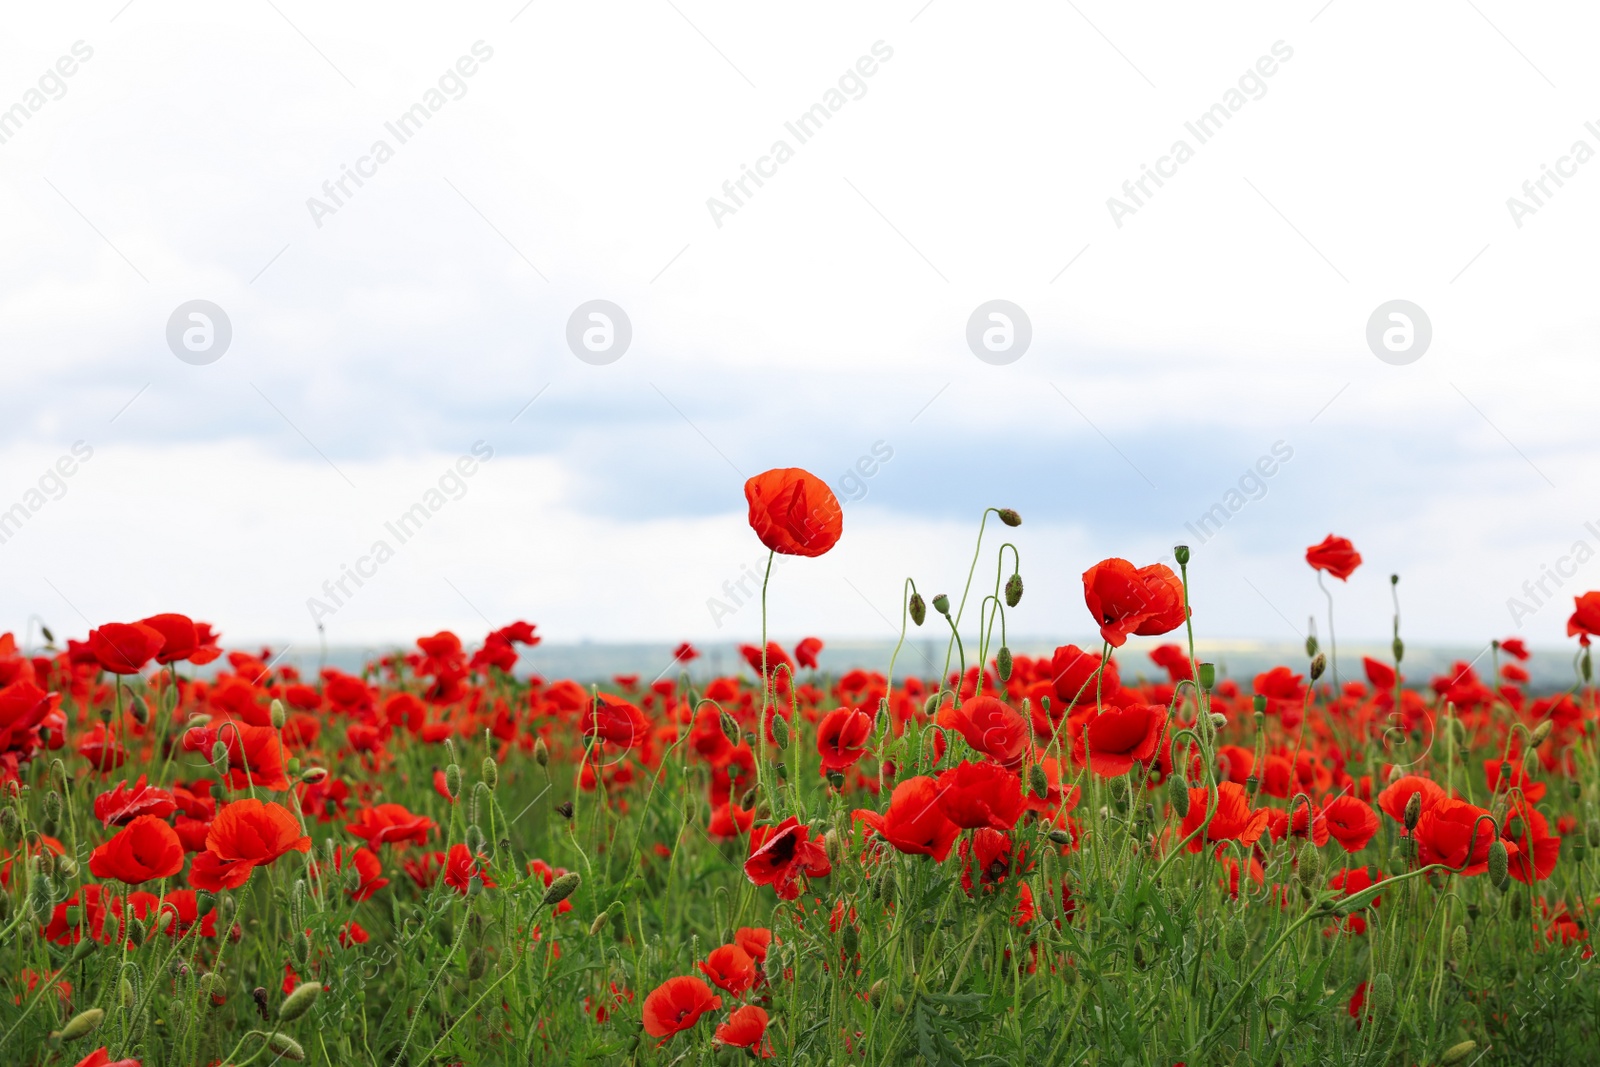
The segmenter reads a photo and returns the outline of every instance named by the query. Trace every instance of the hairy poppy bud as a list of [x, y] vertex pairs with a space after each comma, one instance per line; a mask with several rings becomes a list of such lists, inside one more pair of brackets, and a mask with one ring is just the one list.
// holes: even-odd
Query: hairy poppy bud
[[1215, 664], [1208, 662], [1198, 663], [1198, 681], [1202, 689], [1209, 691], [1213, 688], [1215, 681]]
[[309, 936], [306, 932], [302, 931], [291, 940], [291, 947], [297, 963], [302, 967], [307, 966], [312, 948]]
[[731, 744], [737, 746], [740, 742], [740, 730], [737, 722], [730, 713], [724, 710], [720, 714], [720, 725], [725, 736]]
[[1474, 1040], [1468, 1039], [1450, 1047], [1442, 1053], [1439, 1062], [1442, 1067], [1450, 1067], [1467, 1059], [1478, 1047]]
[[85, 959], [98, 949], [98, 943], [90, 937], [83, 937], [74, 948], [69, 962], [78, 963]]
[[97, 1030], [103, 1023], [105, 1014], [103, 1010], [98, 1008], [91, 1008], [71, 1018], [61, 1031], [52, 1035], [64, 1043], [72, 1042]]
[[910, 616], [915, 625], [922, 626], [926, 616], [926, 604], [919, 593], [913, 592], [909, 600], [908, 607]]
[[1022, 521], [1019, 515], [1015, 510], [1008, 508], [996, 509], [997, 515], [1004, 524], [1009, 527], [1019, 527]]
[[1551, 719], [1544, 719], [1532, 731], [1529, 738], [1529, 749], [1538, 748], [1550, 735], [1553, 725]]
[[1317, 655], [1319, 646], [1316, 637], [1313, 633], [1307, 637], [1305, 642], [1306, 654], [1308, 658], [1313, 658]]
[[1006, 606], [1014, 608], [1018, 605], [1023, 594], [1023, 583], [1019, 573], [1013, 573], [1006, 583], [1004, 593]]
[[836, 867], [842, 865], [846, 858], [846, 852], [844, 838], [837, 829], [830, 829], [823, 836], [824, 850], [831, 864]]
[[948, 616], [949, 612], [949, 599], [947, 595], [942, 593], [934, 596], [932, 600], [932, 605], [937, 612], [942, 615]]
[[1051, 842], [1057, 845], [1064, 846], [1070, 845], [1073, 840], [1072, 834], [1067, 829], [1056, 828], [1049, 831], [1048, 836]]
[[273, 699], [270, 704], [269, 715], [271, 724], [275, 728], [281, 729], [286, 722], [287, 716], [286, 711], [280, 699]]
[[772, 724], [772, 732], [775, 742], [780, 750], [787, 749], [790, 739], [790, 724], [782, 715], [775, 715]]
[[1191, 556], [1189, 546], [1182, 544], [1174, 546], [1174, 558], [1180, 567], [1185, 567], [1190, 560]]
[[1507, 824], [1506, 834], [1511, 840], [1515, 841], [1521, 839], [1524, 835], [1524, 822], [1520, 815], [1513, 815]]
[[1382, 1019], [1393, 1006], [1395, 991], [1393, 979], [1388, 972], [1379, 972], [1370, 982], [1367, 992], [1367, 998], [1371, 1004], [1373, 1017]]
[[142, 697], [138, 695], [133, 695], [130, 712], [135, 721], [141, 725], [147, 724], [151, 718], [148, 706]]
[[1321, 857], [1312, 841], [1307, 840], [1301, 847], [1298, 853], [1296, 867], [1296, 875], [1302, 884], [1309, 886], [1315, 884], [1320, 881], [1320, 863]]
[[1030, 792], [1038, 799], [1042, 800], [1048, 795], [1048, 782], [1046, 774], [1040, 764], [1036, 763], [1031, 766], [1029, 777]]
[[305, 1053], [303, 1047], [296, 1041], [287, 1035], [280, 1032], [274, 1032], [269, 1038], [267, 1045], [281, 1057], [297, 1062], [305, 1060]]
[[1592, 818], [1586, 827], [1585, 831], [1588, 844], [1593, 848], [1600, 848], [1600, 821], [1596, 821]]
[[547, 888], [541, 900], [540, 907], [551, 906], [557, 904], [571, 896], [579, 887], [581, 880], [579, 875], [573, 871], [556, 877]]
[[1310, 664], [1309, 671], [1311, 681], [1315, 682], [1325, 673], [1326, 667], [1326, 657], [1319, 652], [1312, 660]]
[[496, 789], [498, 782], [498, 765], [492, 757], [486, 755], [481, 766], [481, 777], [491, 790]]
[[1452, 958], [1458, 963], [1465, 959], [1469, 946], [1468, 933], [1465, 925], [1458, 924], [1453, 931], [1451, 941]]
[[1189, 812], [1191, 799], [1188, 784], [1182, 775], [1174, 773], [1168, 778], [1167, 785], [1168, 799], [1173, 809], [1180, 819], [1186, 818]]
[[932, 718], [937, 710], [942, 691], [937, 691], [928, 695], [924, 702], [923, 709], [924, 716]]
[[1488, 854], [1488, 872], [1492, 883], [1496, 889], [1504, 889], [1509, 877], [1509, 857], [1508, 850], [1503, 840], [1497, 838], [1490, 846]]
[[41, 871], [35, 875], [29, 887], [29, 905], [35, 917], [42, 922], [47, 920], [55, 902], [55, 889], [50, 876]]
[[881, 978], [873, 983], [868, 992], [868, 1000], [875, 1007], [880, 1005], [884, 998], [887, 983], [885, 979]]
[[278, 1014], [281, 1021], [288, 1022], [300, 1017], [309, 1011], [322, 992], [321, 983], [312, 981], [299, 984], [285, 999], [280, 1007]]
[[61, 795], [53, 790], [45, 793], [43, 800], [43, 815], [45, 820], [55, 822], [59, 820], [63, 811], [63, 801]]
[[1228, 954], [1232, 959], [1237, 960], [1243, 956], [1248, 947], [1248, 935], [1242, 918], [1236, 916], [1227, 929], [1225, 947]]
[[1408, 800], [1404, 812], [1404, 825], [1408, 832], [1414, 830], [1420, 818], [1422, 805], [1420, 792], [1416, 792]]
[[210, 759], [213, 770], [217, 775], [221, 776], [227, 773], [229, 763], [227, 746], [224, 742], [219, 740], [213, 744]]
[[1008, 682], [1011, 676], [1013, 668], [1013, 659], [1012, 654], [1007, 646], [1001, 646], [997, 653], [996, 662], [999, 679], [1003, 683]]
[[846, 959], [856, 956], [859, 946], [859, 935], [854, 924], [846, 923], [843, 929], [841, 937], [841, 946]]
[[1397, 635], [1392, 642], [1392, 649], [1393, 657], [1397, 665], [1403, 660], [1404, 650], [1404, 643]]
[[7, 844], [15, 841], [21, 836], [21, 820], [14, 808], [7, 807], [0, 811], [0, 835]]
[[445, 787], [450, 799], [454, 801], [460, 796], [462, 781], [461, 769], [456, 763], [451, 763], [445, 769]]
[[541, 768], [547, 768], [549, 763], [550, 756], [548, 746], [542, 737], [536, 740], [534, 748], [534, 756], [536, 761]]
[[1217, 729], [1221, 729], [1227, 725], [1227, 718], [1223, 713], [1212, 712], [1209, 717], [1212, 726]]

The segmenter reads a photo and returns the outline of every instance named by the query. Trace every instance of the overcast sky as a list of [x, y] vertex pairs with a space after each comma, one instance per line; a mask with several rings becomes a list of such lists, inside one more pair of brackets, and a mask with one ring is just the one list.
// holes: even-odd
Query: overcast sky
[[[1336, 594], [1341, 635], [1387, 637], [1390, 572], [1400, 573], [1405, 631], [1414, 642], [1562, 641], [1572, 594], [1600, 585], [1600, 516], [1594, 242], [1600, 199], [1600, 75], [1588, 54], [1600, 19], [1589, 5], [1344, 0], [1226, 5], [924, 1], [760, 6], [705, 0], [435, 4], [100, 0], [13, 8], [0, 45], [0, 300], [0, 510], [0, 627], [21, 631], [35, 613], [62, 632], [173, 609], [215, 622], [229, 639], [315, 640], [309, 602], [383, 541], [394, 551], [322, 621], [335, 644], [532, 620], [553, 640], [746, 638], [759, 632], [759, 612], [727, 591], [766, 555], [744, 521], [743, 478], [774, 465], [810, 468], [845, 497], [845, 536], [833, 554], [776, 568], [770, 606], [777, 634], [884, 637], [907, 573], [928, 593], [960, 587], [984, 506], [1014, 506], [1028, 596], [1010, 620], [1016, 632], [1082, 640], [1092, 633], [1078, 575], [1106, 555], [1149, 563], [1190, 542], [1197, 629], [1206, 636], [1294, 641], [1324, 603], [1302, 553], [1331, 531], [1352, 538], [1367, 562]], [[580, 360], [568, 345], [569, 318], [592, 299], [622, 308], [632, 340], [612, 363]], [[1012, 363], [985, 362], [968, 346], [968, 319], [993, 299], [1022, 309], [1032, 340]], [[168, 320], [196, 299], [221, 308], [232, 336], [221, 356], [197, 365], [174, 354]], [[1368, 347], [1368, 319], [1395, 299], [1422, 309], [1432, 342], [1389, 358]], [[440, 505], [404, 544], [385, 527], [441, 485]], [[1569, 573], [1537, 600], [1523, 590], [1550, 566]]]

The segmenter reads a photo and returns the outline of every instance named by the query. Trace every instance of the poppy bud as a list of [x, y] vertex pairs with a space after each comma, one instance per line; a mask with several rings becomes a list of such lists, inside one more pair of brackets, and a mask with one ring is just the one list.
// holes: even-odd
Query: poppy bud
[[461, 769], [457, 764], [451, 763], [445, 769], [445, 787], [450, 799], [454, 801], [460, 796], [462, 782], [461, 777]]
[[1046, 774], [1040, 765], [1036, 763], [1030, 768], [1029, 779], [1030, 791], [1038, 799], [1042, 800], [1048, 795], [1048, 782]]
[[1320, 855], [1312, 841], [1308, 840], [1301, 847], [1297, 856], [1296, 875], [1303, 885], [1309, 886], [1317, 883], [1320, 879]]
[[1319, 653], [1311, 660], [1309, 671], [1311, 681], [1315, 682], [1322, 676], [1326, 669], [1326, 659], [1323, 654]]
[[730, 713], [724, 710], [720, 714], [720, 725], [725, 736], [731, 744], [737, 746], [740, 742], [740, 731], [737, 722]]
[[61, 795], [53, 790], [44, 794], [43, 803], [43, 816], [46, 821], [55, 822], [60, 819], [63, 809], [63, 801]]
[[269, 711], [270, 721], [274, 728], [281, 729], [286, 722], [287, 717], [286, 712], [281, 700], [273, 699], [271, 702]]
[[198, 983], [199, 992], [212, 999], [225, 996], [226, 987], [224, 981], [218, 973], [211, 971], [200, 976]]
[[1372, 979], [1367, 991], [1367, 998], [1371, 1004], [1373, 1017], [1381, 1020], [1393, 1006], [1395, 991], [1393, 979], [1388, 972], [1380, 972]]
[[1243, 957], [1248, 947], [1248, 935], [1242, 918], [1236, 916], [1233, 922], [1229, 925], [1226, 935], [1225, 947], [1228, 954], [1232, 959], [1237, 960]]
[[913, 592], [908, 603], [908, 610], [914, 624], [920, 627], [924, 623], [926, 615], [926, 605], [919, 593]]
[[211, 751], [210, 762], [215, 773], [220, 776], [227, 774], [229, 760], [227, 747], [225, 743], [219, 740], [214, 743]]
[[932, 600], [932, 605], [936, 611], [940, 614], [948, 617], [949, 611], [949, 599], [947, 595], [942, 593], [934, 596]]
[[1497, 838], [1490, 846], [1488, 854], [1488, 872], [1492, 883], [1496, 889], [1504, 889], [1509, 877], [1509, 854], [1504, 841]]
[[71, 1018], [61, 1031], [51, 1035], [65, 1044], [74, 1041], [96, 1031], [103, 1023], [105, 1014], [103, 1010], [98, 1008], [91, 1008]]
[[1221, 729], [1227, 725], [1227, 718], [1223, 713], [1212, 712], [1209, 717], [1211, 723], [1214, 728]]
[[1019, 527], [1022, 521], [1019, 515], [1015, 510], [1008, 508], [996, 509], [996, 514], [1005, 525], [1009, 527]]
[[1168, 778], [1167, 787], [1169, 801], [1173, 809], [1180, 819], [1186, 818], [1190, 808], [1190, 795], [1187, 781], [1181, 775], [1174, 773]]
[[133, 695], [130, 712], [135, 721], [141, 725], [148, 724], [150, 717], [149, 708], [141, 696]]
[[847, 923], [842, 931], [841, 944], [845, 957], [850, 958], [856, 956], [859, 946], [859, 935], [854, 925]]
[[1474, 1040], [1468, 1039], [1450, 1047], [1440, 1057], [1439, 1064], [1443, 1067], [1450, 1067], [1467, 1059], [1476, 1049], [1477, 1045]]
[[880, 978], [871, 986], [868, 992], [868, 1000], [875, 1007], [880, 1005], [884, 998], [886, 987], [886, 979]]
[[1468, 933], [1465, 925], [1458, 924], [1453, 931], [1451, 941], [1452, 958], [1458, 963], [1465, 959], [1469, 946]]
[[1397, 635], [1392, 642], [1392, 649], [1393, 657], [1397, 665], [1403, 660], [1404, 650], [1404, 643]]
[[1593, 848], [1600, 848], [1600, 823], [1591, 819], [1586, 828], [1586, 835], [1589, 846]]
[[269, 1038], [267, 1045], [281, 1057], [297, 1062], [305, 1060], [305, 1053], [303, 1047], [296, 1041], [287, 1035], [280, 1032], [274, 1032]]
[[1524, 835], [1524, 826], [1522, 818], [1518, 815], [1512, 817], [1507, 825], [1507, 836], [1514, 841], [1521, 839]]
[[309, 936], [303, 931], [292, 939], [291, 945], [297, 963], [302, 967], [306, 966], [310, 957], [311, 945]]
[[923, 713], [925, 717], [932, 718], [937, 710], [942, 692], [934, 692], [929, 695], [924, 702], [923, 709]]
[[1420, 818], [1421, 810], [1421, 793], [1413, 793], [1408, 800], [1404, 812], [1404, 824], [1408, 832], [1414, 830]]
[[1070, 845], [1073, 839], [1071, 833], [1067, 829], [1056, 828], [1049, 831], [1048, 836], [1051, 842], [1057, 845], [1064, 846]]
[[312, 981], [299, 984], [286, 998], [280, 1007], [278, 1014], [281, 1021], [288, 1022], [300, 1017], [308, 1011], [322, 993], [321, 983]]
[[1019, 573], [1013, 573], [1006, 583], [1004, 593], [1006, 606], [1014, 608], [1018, 605], [1023, 594], [1023, 583]]
[[895, 902], [898, 892], [898, 876], [895, 866], [886, 866], [876, 880], [879, 898], [887, 905], [891, 905]]
[[74, 948], [70, 959], [70, 963], [78, 963], [85, 959], [98, 949], [98, 943], [90, 937], [83, 937]]
[[779, 750], [786, 750], [790, 740], [790, 727], [788, 721], [781, 715], [774, 714], [772, 725], [772, 734]]
[[997, 653], [996, 662], [999, 679], [1003, 683], [1008, 682], [1011, 676], [1013, 667], [1013, 657], [1008, 647], [1002, 645]]
[[1580, 781], [1575, 778], [1567, 779], [1567, 789], [1572, 800], [1579, 800], [1582, 795], [1582, 786]]
[[541, 737], [536, 740], [534, 748], [534, 756], [536, 761], [541, 768], [547, 768], [549, 763], [549, 750], [545, 740]]
[[1534, 728], [1529, 738], [1529, 745], [1530, 749], [1536, 748], [1548, 738], [1552, 730], [1552, 723], [1551, 719], [1545, 719]]
[[325, 768], [319, 767], [310, 767], [301, 772], [299, 778], [302, 783], [309, 784], [316, 784], [325, 780], [328, 776], [328, 772]]
[[578, 889], [581, 881], [580, 876], [573, 871], [556, 877], [547, 888], [541, 900], [540, 907], [553, 906], [568, 898]]
[[842, 865], [846, 858], [844, 840], [837, 829], [830, 829], [823, 836], [824, 849], [831, 864], [836, 867]]
[[14, 808], [7, 807], [0, 811], [0, 835], [8, 845], [17, 840], [21, 833], [21, 821]]
[[1181, 544], [1174, 546], [1174, 558], [1180, 567], [1185, 567], [1191, 558], [1189, 546]]
[[481, 948], [477, 948], [469, 955], [467, 974], [468, 981], [476, 981], [484, 975], [488, 968], [487, 960]]
[[481, 766], [481, 777], [491, 790], [496, 789], [498, 782], [498, 765], [492, 756], [486, 756]]
[[1314, 633], [1306, 638], [1305, 646], [1306, 650], [1306, 654], [1308, 658], [1314, 658], [1317, 654], [1319, 645]]
[[554, 806], [555, 810], [564, 818], [570, 821], [573, 818], [574, 810], [573, 804], [569, 801], [564, 801]]
[[55, 890], [49, 874], [41, 873], [36, 874], [29, 888], [29, 904], [34, 916], [42, 921], [46, 921], [55, 903]]

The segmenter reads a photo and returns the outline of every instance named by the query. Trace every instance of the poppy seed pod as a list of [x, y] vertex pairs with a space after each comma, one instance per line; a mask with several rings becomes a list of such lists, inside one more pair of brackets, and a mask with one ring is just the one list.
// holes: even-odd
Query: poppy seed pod
[[1247, 776], [1245, 783], [1246, 791], [1253, 798], [1258, 792], [1260, 787], [1260, 780], [1258, 776], [1253, 773]]
[[1312, 660], [1310, 664], [1309, 671], [1310, 678], [1312, 682], [1317, 681], [1325, 672], [1327, 663], [1325, 657], [1322, 653], [1318, 653]]
[[1450, 1067], [1467, 1059], [1476, 1050], [1477, 1045], [1475, 1040], [1468, 1039], [1450, 1047], [1442, 1053], [1439, 1062], [1442, 1067]]
[[1009, 681], [1013, 670], [1013, 657], [1008, 647], [1002, 645], [997, 653], [996, 662], [997, 670], [1000, 681], [1004, 683]]
[[1004, 524], [1009, 527], [1019, 527], [1022, 521], [1019, 515], [1015, 510], [1008, 508], [996, 509], [997, 515]]
[[481, 777], [491, 790], [496, 789], [498, 782], [498, 765], [492, 757], [486, 755], [481, 766]]
[[1514, 841], [1519, 840], [1524, 836], [1524, 824], [1520, 815], [1513, 815], [1507, 824], [1506, 835]]
[[1404, 812], [1404, 824], [1408, 832], [1414, 830], [1420, 818], [1422, 802], [1421, 793], [1417, 791], [1408, 800]]
[[281, 729], [287, 721], [287, 716], [286, 711], [280, 699], [272, 699], [269, 710], [270, 722], [274, 728]]
[[1504, 889], [1509, 879], [1509, 854], [1504, 841], [1497, 838], [1490, 846], [1488, 854], [1488, 872], [1492, 883], [1496, 889]]
[[908, 610], [913, 623], [917, 626], [922, 626], [926, 617], [926, 604], [919, 593], [913, 592], [908, 603]]
[[842, 790], [845, 783], [845, 778], [842, 772], [838, 770], [830, 770], [826, 776], [828, 782], [831, 787], [836, 790]]
[[279, 1019], [284, 1022], [289, 1022], [305, 1014], [311, 1008], [323, 991], [320, 982], [307, 982], [299, 984], [285, 999], [278, 1012]]
[[1265, 696], [1257, 695], [1253, 697], [1252, 706], [1254, 713], [1258, 715], [1264, 715], [1267, 709], [1267, 700]]
[[948, 616], [949, 612], [949, 599], [947, 595], [942, 593], [934, 596], [932, 600], [932, 606], [941, 615]]
[[1372, 1007], [1372, 1013], [1375, 1018], [1383, 1018], [1393, 1006], [1395, 991], [1393, 979], [1388, 972], [1379, 972], [1372, 980], [1368, 988], [1367, 995]]
[[553, 906], [568, 898], [578, 889], [581, 881], [580, 876], [573, 871], [556, 877], [547, 888], [541, 900], [540, 907]]
[[1174, 558], [1180, 567], [1185, 567], [1190, 560], [1191, 555], [1189, 546], [1182, 544], [1174, 546]]
[[1019, 573], [1014, 573], [1006, 582], [1004, 592], [1005, 602], [1008, 607], [1014, 608], [1018, 605], [1023, 594], [1023, 583]]
[[1203, 662], [1198, 665], [1197, 676], [1201, 688], [1209, 692], [1214, 687], [1216, 670], [1214, 663]]
[[91, 1008], [71, 1018], [62, 1030], [52, 1036], [65, 1043], [74, 1041], [96, 1031], [103, 1023], [105, 1014], [103, 1010], [98, 1008]]
[[1168, 799], [1174, 811], [1180, 819], [1186, 818], [1189, 812], [1191, 799], [1188, 784], [1181, 775], [1174, 773], [1167, 780]]

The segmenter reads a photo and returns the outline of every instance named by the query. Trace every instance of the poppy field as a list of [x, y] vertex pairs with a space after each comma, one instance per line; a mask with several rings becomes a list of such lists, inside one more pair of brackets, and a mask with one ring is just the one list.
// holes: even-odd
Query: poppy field
[[[899, 651], [879, 670], [823, 670], [821, 638], [779, 642], [762, 593], [761, 643], [743, 647], [747, 670], [708, 676], [686, 642], [661, 678], [545, 679], [526, 670], [538, 628], [519, 620], [471, 642], [441, 631], [352, 672], [302, 673], [263, 650], [226, 649], [213, 626], [176, 613], [105, 625], [37, 650], [0, 638], [0, 1051], [13, 1064], [197, 1067], [219, 1064], [816, 1064], [1566, 1064], [1594, 1062], [1600, 1002], [1587, 924], [1600, 899], [1600, 805], [1589, 637], [1600, 633], [1600, 592], [1576, 598], [1570, 688], [1531, 692], [1524, 644], [1513, 637], [1431, 679], [1408, 676], [1397, 578], [1391, 655], [1348, 658], [1310, 638], [1302, 660], [1238, 679], [1196, 660], [1189, 549], [1176, 547], [1177, 569], [1106, 558], [1083, 572], [1084, 619], [1100, 640], [1035, 657], [1012, 653], [1005, 634], [1026, 621], [1022, 516], [987, 508], [966, 574], [904, 577], [899, 628], [939, 637], [945, 662], [919, 677]], [[815, 558], [844, 537], [841, 505], [819, 478], [779, 468], [745, 484], [751, 531], [771, 553]], [[1334, 634], [1338, 584], [1364, 563], [1351, 542], [1331, 535], [1303, 555]]]

